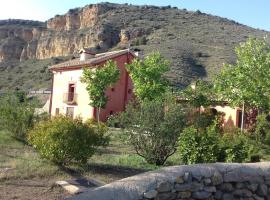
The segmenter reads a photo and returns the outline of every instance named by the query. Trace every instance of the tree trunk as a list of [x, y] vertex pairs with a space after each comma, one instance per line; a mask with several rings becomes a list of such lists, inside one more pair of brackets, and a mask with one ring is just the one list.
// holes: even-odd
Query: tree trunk
[[243, 132], [244, 126], [244, 119], [245, 105], [243, 101], [242, 110], [241, 123], [241, 132]]

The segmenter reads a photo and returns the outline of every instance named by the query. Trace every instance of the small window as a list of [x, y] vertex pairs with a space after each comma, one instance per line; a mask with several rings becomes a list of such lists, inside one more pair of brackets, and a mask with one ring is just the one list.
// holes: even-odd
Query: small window
[[55, 110], [55, 114], [56, 116], [59, 115], [59, 108], [56, 108]]
[[111, 91], [114, 92], [116, 90], [113, 88], [111, 88]]
[[74, 107], [67, 107], [66, 112], [66, 116], [72, 118], [73, 120], [74, 116]]

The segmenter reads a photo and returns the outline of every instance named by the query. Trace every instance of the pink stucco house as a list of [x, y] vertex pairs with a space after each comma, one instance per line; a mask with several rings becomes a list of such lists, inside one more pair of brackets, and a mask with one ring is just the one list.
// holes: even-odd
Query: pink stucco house
[[130, 64], [135, 57], [137, 57], [136, 53], [128, 49], [103, 53], [95, 54], [87, 49], [82, 49], [80, 52], [80, 58], [75, 59], [48, 67], [53, 74], [52, 85], [52, 93], [50, 101], [50, 107], [49, 111], [52, 117], [60, 114], [69, 116], [73, 118], [80, 117], [84, 120], [91, 118], [95, 118], [97, 109], [89, 105], [90, 99], [86, 89], [86, 85], [80, 81], [84, 67], [95, 69], [101, 67], [106, 61], [111, 60], [115, 61], [120, 71], [120, 78], [116, 84], [112, 87], [107, 89], [106, 94], [109, 99], [105, 109], [101, 109], [100, 118], [103, 122], [112, 114], [123, 111], [126, 105], [133, 97], [133, 85], [126, 69], [126, 64]]

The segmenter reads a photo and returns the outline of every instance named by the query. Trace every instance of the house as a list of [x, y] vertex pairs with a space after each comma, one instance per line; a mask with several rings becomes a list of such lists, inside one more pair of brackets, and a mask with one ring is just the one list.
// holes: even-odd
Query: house
[[241, 108], [237, 107], [232, 107], [228, 105], [226, 104], [228, 103], [221, 103], [220, 105], [216, 105], [211, 108], [214, 109], [218, 112], [220, 112], [224, 114], [223, 117], [223, 125], [225, 128], [236, 127], [241, 128], [242, 112]]
[[116, 84], [112, 87], [107, 89], [106, 94], [108, 97], [108, 102], [105, 108], [101, 110], [100, 116], [100, 120], [104, 121], [111, 115], [124, 110], [125, 106], [133, 97], [133, 85], [126, 68], [126, 64], [130, 64], [137, 55], [136, 53], [128, 49], [97, 54], [95, 54], [87, 49], [82, 49], [80, 52], [80, 58], [75, 59], [48, 67], [53, 74], [52, 83], [52, 92], [50, 102], [50, 113], [52, 117], [60, 114], [72, 117], [70, 118], [80, 117], [84, 120], [91, 118], [95, 118], [97, 109], [89, 105], [90, 101], [90, 98], [86, 89], [86, 84], [80, 81], [83, 72], [83, 68], [92, 68], [93, 70], [100, 67], [109, 60], [115, 61], [120, 71], [120, 77]]

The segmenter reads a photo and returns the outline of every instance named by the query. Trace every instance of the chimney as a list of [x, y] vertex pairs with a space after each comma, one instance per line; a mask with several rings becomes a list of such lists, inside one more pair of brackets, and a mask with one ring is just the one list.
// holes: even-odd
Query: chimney
[[94, 54], [91, 50], [84, 48], [79, 51], [80, 55], [80, 61], [84, 61], [95, 57], [95, 52]]

